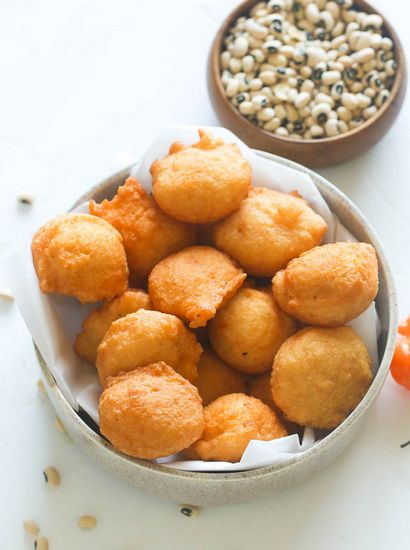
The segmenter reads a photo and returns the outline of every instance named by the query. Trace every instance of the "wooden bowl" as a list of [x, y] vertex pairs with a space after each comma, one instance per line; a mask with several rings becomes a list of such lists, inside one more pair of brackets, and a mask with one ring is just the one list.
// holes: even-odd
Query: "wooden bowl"
[[257, 127], [251, 123], [237, 111], [227, 98], [220, 77], [220, 53], [222, 49], [224, 37], [236, 19], [250, 11], [256, 0], [245, 0], [226, 18], [216, 35], [212, 45], [208, 61], [208, 87], [212, 103], [219, 119], [222, 124], [240, 137], [251, 147], [273, 153], [311, 167], [322, 167], [335, 165], [349, 160], [365, 152], [378, 142], [388, 131], [398, 115], [404, 99], [407, 79], [405, 55], [399, 39], [392, 26], [380, 12], [364, 0], [356, 0], [354, 6], [358, 10], [381, 15], [384, 21], [383, 32], [393, 40], [397, 69], [396, 76], [390, 96], [377, 113], [358, 127], [336, 137], [306, 140], [295, 140], [291, 138], [279, 136]]

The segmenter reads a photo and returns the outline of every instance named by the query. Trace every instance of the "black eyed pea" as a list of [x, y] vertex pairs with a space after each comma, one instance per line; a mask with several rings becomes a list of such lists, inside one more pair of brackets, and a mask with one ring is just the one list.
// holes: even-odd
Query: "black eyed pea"
[[52, 487], [56, 487], [60, 485], [60, 481], [61, 481], [60, 475], [57, 469], [53, 467], [47, 467], [43, 472], [44, 480], [45, 478], [46, 483]]
[[275, 134], [280, 136], [287, 137], [289, 134], [288, 130], [285, 128], [281, 126], [275, 130]]
[[310, 130], [306, 130], [303, 135], [303, 137], [305, 140], [309, 140], [313, 137], [311, 132]]
[[375, 59], [371, 59], [371, 60], [363, 64], [363, 69], [365, 72], [365, 73], [369, 72], [377, 67], [377, 63]]
[[309, 79], [311, 75], [312, 71], [312, 70], [309, 66], [305, 66], [301, 68], [300, 73], [302, 77]]
[[283, 55], [288, 59], [292, 58], [294, 50], [294, 47], [290, 45], [284, 45], [280, 47], [279, 53]]
[[311, 136], [314, 138], [320, 138], [323, 136], [324, 132], [323, 128], [319, 125], [317, 124], [313, 124], [310, 128]]
[[390, 92], [387, 90], [382, 90], [377, 96], [375, 100], [375, 105], [379, 108], [386, 102], [390, 95]]
[[349, 122], [352, 118], [352, 113], [349, 109], [344, 106], [341, 106], [336, 109], [337, 114], [339, 119], [345, 122]]
[[329, 118], [325, 123], [325, 131], [327, 136], [329, 137], [333, 137], [338, 135], [339, 133], [338, 120], [334, 118]]
[[329, 86], [335, 83], [340, 80], [342, 75], [340, 71], [332, 70], [328, 71], [324, 71], [322, 74], [322, 83], [327, 86]]
[[259, 73], [259, 78], [263, 83], [263, 84], [271, 86], [277, 82], [277, 76], [275, 72], [271, 70], [266, 70]]
[[260, 72], [267, 70], [273, 71], [274, 73], [275, 69], [275, 66], [269, 63], [262, 63], [260, 67]]
[[306, 92], [310, 93], [314, 90], [315, 86], [314, 82], [312, 80], [308, 79], [304, 81], [300, 88], [301, 92]]
[[320, 92], [321, 93], [317, 93], [314, 99], [315, 99], [316, 104], [325, 103], [329, 104], [332, 108], [334, 105], [334, 101], [333, 97], [332, 97], [326, 93]]
[[325, 10], [320, 13], [320, 17], [319, 24], [322, 26], [329, 32], [334, 28], [335, 22], [334, 18], [330, 12], [326, 10]]
[[268, 107], [268, 100], [265, 95], [257, 95], [252, 98], [252, 104], [256, 112], [266, 107]]
[[267, 54], [273, 54], [278, 52], [282, 45], [282, 42], [278, 40], [268, 40], [262, 44], [262, 51], [263, 51]]
[[247, 19], [245, 23], [245, 28], [248, 33], [255, 38], [260, 40], [265, 38], [268, 34], [268, 29], [262, 25], [261, 25], [257, 23], [252, 19]]
[[259, 121], [266, 122], [270, 120], [275, 117], [275, 112], [273, 108], [269, 107], [266, 107], [257, 112], [257, 117]]
[[346, 43], [344, 43], [338, 48], [341, 55], [344, 55], [348, 53], [350, 49], [348, 44]]
[[227, 70], [224, 70], [221, 77], [221, 80], [224, 86], [226, 87], [228, 83], [232, 78], [233, 76], [231, 72]]
[[373, 30], [381, 28], [383, 24], [383, 19], [380, 15], [376, 14], [369, 14], [364, 17], [363, 16], [362, 26], [364, 29], [369, 30]]
[[336, 100], [341, 98], [342, 95], [345, 91], [345, 86], [343, 82], [344, 81], [339, 80], [339, 81], [333, 84], [331, 88], [331, 94], [332, 98]]
[[233, 43], [231, 50], [232, 55], [237, 58], [242, 58], [247, 52], [249, 48], [249, 43], [248, 39], [244, 36], [238, 36]]
[[226, 94], [228, 98], [232, 98], [232, 97], [236, 96], [239, 91], [239, 80], [235, 78], [231, 78], [228, 82], [226, 86]]
[[369, 87], [368, 87], [364, 89], [363, 93], [372, 99], [373, 98], [376, 96], [376, 92], [373, 88]]
[[381, 46], [382, 40], [382, 36], [379, 34], [372, 34], [371, 37], [371, 42], [370, 46], [374, 48], [376, 50], [380, 48]]
[[39, 528], [37, 524], [32, 520], [25, 520], [23, 524], [24, 529], [29, 535], [36, 537], [39, 532]]
[[299, 115], [301, 119], [305, 119], [310, 116], [311, 112], [309, 108], [307, 107], [303, 107], [299, 109], [298, 108]]
[[311, 116], [308, 116], [304, 121], [305, 126], [310, 128], [311, 127], [316, 124], [316, 123], [315, 119]]
[[287, 82], [290, 87], [293, 88], [297, 88], [298, 84], [298, 80], [297, 78], [292, 76], [293, 77], [288, 78]]
[[270, 87], [265, 86], [265, 87], [262, 88], [259, 93], [262, 95], [263, 95], [271, 102], [273, 102], [275, 98]]
[[353, 111], [358, 107], [357, 100], [354, 94], [346, 92], [342, 94], [341, 99], [342, 105], [344, 106], [351, 111]]
[[395, 60], [391, 59], [389, 60], [388, 60], [385, 67], [386, 71], [387, 76], [391, 76], [395, 74], [397, 68], [397, 64]]
[[316, 3], [311, 3], [306, 7], [305, 12], [306, 17], [311, 23], [315, 24], [319, 22], [320, 18], [320, 11]]
[[302, 136], [296, 133], [290, 133], [289, 136], [289, 138], [291, 138], [295, 140], [299, 140], [298, 141], [302, 140]]
[[290, 104], [286, 104], [285, 108], [286, 114], [286, 118], [291, 122], [295, 122], [299, 117], [297, 110], [291, 105]]
[[360, 82], [354, 82], [351, 86], [351, 91], [354, 93], [359, 93], [359, 92], [363, 91], [364, 87], [362, 83]]
[[291, 88], [289, 91], [288, 95], [287, 100], [289, 103], [293, 103], [298, 94], [298, 92], [296, 88]]
[[314, 107], [312, 111], [312, 115], [315, 120], [316, 121], [322, 124], [326, 122], [328, 120], [328, 116], [331, 110], [331, 106], [327, 103], [319, 103]]
[[233, 58], [230, 59], [229, 64], [229, 70], [234, 74], [235, 74], [241, 71], [242, 67], [241, 61], [238, 59], [233, 57]]
[[316, 46], [310, 46], [306, 48], [307, 60], [307, 65], [312, 68], [317, 66], [320, 63], [325, 61], [327, 56], [325, 51], [323, 48]]
[[249, 101], [250, 99], [250, 94], [245, 92], [240, 92], [233, 98], [232, 103], [236, 106], [245, 101]]
[[49, 548], [49, 544], [47, 538], [40, 536], [35, 539], [34, 545], [34, 549], [37, 550], [48, 550]]
[[298, 22], [298, 27], [299, 29], [303, 29], [304, 31], [312, 33], [315, 29], [315, 25], [306, 19], [303, 19]]
[[258, 11], [265, 8], [265, 2], [261, 1], [254, 5], [250, 11], [250, 15], [253, 17]]
[[370, 86], [371, 87], [377, 91], [377, 90], [381, 90], [383, 87], [383, 82], [379, 74], [375, 74], [377, 75], [372, 76], [369, 82]]
[[338, 21], [333, 28], [331, 32], [331, 36], [334, 37], [344, 36], [343, 35], [345, 29], [345, 26], [343, 22], [342, 21]]
[[331, 61], [327, 64], [329, 65], [329, 69], [333, 71], [338, 71], [341, 73], [343, 72], [345, 68], [343, 64], [339, 61]]
[[284, 0], [269, 0], [268, 4], [267, 5], [268, 7], [273, 13], [277, 13], [283, 10], [285, 6], [285, 4]]
[[229, 63], [231, 56], [230, 52], [228, 51], [224, 51], [220, 56], [220, 61], [222, 70], [223, 69], [228, 69], [229, 67]]
[[328, 11], [332, 15], [335, 20], [338, 20], [340, 17], [340, 8], [337, 2], [331, 1], [330, 1], [326, 3], [325, 7], [326, 11]]
[[263, 126], [264, 129], [268, 131], [273, 132], [281, 125], [281, 122], [279, 118], [277, 117], [275, 117], [270, 120], [271, 121], [266, 122]]
[[356, 96], [357, 104], [360, 109], [364, 109], [368, 107], [371, 103], [371, 98], [366, 95], [361, 93], [357, 93]]
[[238, 108], [242, 115], [252, 115], [255, 113], [255, 109], [253, 103], [250, 101], [245, 101], [241, 103], [240, 103]]
[[290, 88], [286, 83], [283, 82], [278, 84], [274, 87], [274, 95], [279, 99], [282, 101], [287, 101], [287, 99]]
[[283, 120], [286, 118], [287, 114], [285, 107], [281, 104], [275, 106], [275, 110], [276, 116], [277, 118], [278, 116], [279, 120]]
[[343, 34], [332, 39], [331, 44], [332, 49], [338, 50], [338, 49], [346, 40], [346, 36]]
[[372, 105], [363, 110], [362, 114], [363, 116], [366, 120], [373, 116], [377, 111], [377, 107], [374, 105]]
[[393, 44], [392, 40], [388, 37], [383, 37], [381, 42], [380, 47], [384, 50], [390, 50], [393, 48]]
[[345, 32], [345, 33], [348, 38], [349, 43], [352, 48], [355, 40], [357, 40], [357, 38], [350, 36], [354, 33], [356, 33], [356, 36], [360, 28], [360, 26], [355, 20], [351, 22], [350, 22], [346, 25]]
[[275, 53], [268, 56], [268, 62], [278, 68], [283, 68], [287, 66], [287, 59], [283, 54], [277, 53]]
[[327, 56], [328, 68], [330, 68], [329, 62], [333, 62], [337, 59], [338, 55], [338, 51], [335, 49], [330, 49], [329, 51], [328, 49]]
[[251, 55], [247, 55], [242, 58], [242, 68], [245, 73], [249, 73], [253, 70], [255, 63], [254, 57]]
[[338, 119], [337, 114], [335, 110], [331, 110], [328, 116], [329, 119]]
[[338, 125], [339, 133], [346, 133], [349, 129], [348, 125], [345, 121], [339, 120], [338, 121]]
[[261, 48], [255, 48], [251, 50], [250, 53], [254, 58], [257, 63], [262, 63], [265, 59], [265, 55]]
[[367, 47], [362, 49], [354, 54], [354, 61], [360, 64], [363, 64], [368, 62], [374, 58], [375, 56], [375, 51], [372, 47]]
[[364, 120], [361, 116], [357, 116], [352, 119], [352, 120], [348, 122], [349, 129], [353, 129], [356, 128], [361, 125], [364, 121]]
[[260, 90], [263, 86], [263, 82], [259, 74], [259, 77], [257, 78], [252, 79], [249, 84], [249, 86], [250, 90], [255, 91], [256, 91]]
[[361, 28], [365, 28], [363, 26], [364, 19], [365, 19], [367, 14], [363, 12], [358, 12], [360, 11], [356, 12], [356, 20], [358, 24], [359, 24]]
[[312, 71], [312, 80], [316, 82], [321, 82], [323, 73], [329, 68], [325, 62], [321, 62], [316, 65], [315, 66]]
[[95, 517], [93, 516], [88, 515], [84, 515], [79, 518], [78, 522], [78, 526], [82, 529], [89, 530], [87, 529], [92, 529], [96, 527], [97, 521]]
[[301, 109], [307, 105], [310, 101], [311, 97], [310, 93], [305, 91], [301, 91], [295, 98], [293, 101], [295, 106], [297, 109]]
[[250, 35], [248, 39], [249, 41], [249, 47], [252, 49], [260, 49], [262, 45], [263, 41], [263, 40], [256, 39], [255, 37], [251, 36]]
[[351, 57], [346, 55], [342, 55], [338, 57], [338, 62], [339, 62], [343, 65], [344, 69], [351, 67], [353, 63], [353, 61]]
[[343, 21], [346, 23], [354, 22], [356, 18], [356, 11], [348, 9], [349, 8], [344, 5], [343, 4], [343, 8], [345, 8], [342, 12], [341, 16]]

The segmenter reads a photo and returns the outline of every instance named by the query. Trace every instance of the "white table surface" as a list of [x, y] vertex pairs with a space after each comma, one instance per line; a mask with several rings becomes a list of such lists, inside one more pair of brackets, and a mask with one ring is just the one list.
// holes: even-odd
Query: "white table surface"
[[[213, 36], [225, 14], [238, 2], [234, 0], [182, 0], [178, 2], [138, 0], [107, 1], [73, 0], [69, 2], [6, 0], [0, 6], [0, 271], [0, 287], [6, 286], [4, 261], [16, 240], [24, 238], [48, 218], [64, 210], [93, 183], [133, 161], [162, 127], [170, 123], [218, 124], [207, 95], [205, 72], [206, 56]], [[400, 444], [410, 438], [410, 394], [388, 379], [371, 412], [366, 428], [347, 452], [334, 465], [300, 485], [271, 498], [240, 505], [202, 509], [198, 517], [189, 519], [180, 514], [178, 506], [140, 493], [107, 475], [78, 450], [67, 436], [55, 430], [53, 409], [35, 385], [39, 374], [28, 333], [14, 303], [0, 302], [1, 373], [0, 384], [0, 547], [5, 550], [32, 549], [32, 541], [20, 527], [25, 518], [34, 518], [50, 541], [50, 550], [220, 549], [225, 550], [266, 549], [408, 549], [410, 545], [410, 447], [401, 450]], [[410, 312], [410, 186], [408, 165], [410, 150], [410, 103], [408, 99], [393, 129], [373, 150], [349, 164], [321, 171], [360, 207], [376, 230], [390, 260], [397, 284], [402, 317]], [[397, 29], [407, 51], [410, 47], [410, 4], [397, 0], [374, 0]], [[45, 486], [41, 471], [47, 465], [56, 465], [62, 474], [62, 485], [54, 490]], [[87, 532], [79, 531], [76, 522], [81, 514], [94, 514], [98, 519], [97, 529]], [[30, 191], [36, 197], [32, 207], [17, 206], [16, 198], [21, 191]]]

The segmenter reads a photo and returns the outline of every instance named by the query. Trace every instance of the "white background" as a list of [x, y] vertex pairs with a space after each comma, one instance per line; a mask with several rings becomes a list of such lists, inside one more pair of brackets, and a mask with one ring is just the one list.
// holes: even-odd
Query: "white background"
[[[218, 124], [207, 95], [205, 70], [206, 58], [213, 35], [236, 0], [135, 0], [99, 1], [3, 0], [0, 6], [0, 287], [6, 286], [4, 261], [16, 240], [23, 239], [47, 219], [63, 211], [93, 183], [132, 162], [163, 126], [171, 123]], [[351, 448], [332, 466], [297, 487], [271, 498], [242, 505], [202, 509], [198, 517], [189, 519], [180, 514], [178, 506], [137, 492], [101, 471], [54, 427], [54, 414], [45, 396], [38, 393], [36, 382], [39, 374], [28, 333], [14, 304], [1, 302], [0, 453], [0, 547], [5, 550], [32, 549], [32, 541], [21, 529], [23, 519], [35, 518], [50, 541], [50, 550], [218, 549], [233, 550], [276, 548], [281, 550], [340, 549], [406, 549], [410, 547], [410, 447], [401, 450], [400, 443], [410, 439], [410, 393], [396, 385], [389, 377], [372, 410], [367, 425]], [[349, 164], [321, 171], [359, 206], [376, 230], [390, 260], [398, 287], [401, 315], [410, 314], [410, 186], [408, 165], [410, 152], [410, 103], [408, 99], [392, 131], [370, 152]], [[410, 46], [410, 4], [397, 0], [374, 0], [397, 29], [407, 51]], [[54, 491], [44, 484], [41, 472], [49, 464], [60, 468], [62, 485]], [[98, 527], [89, 533], [78, 530], [76, 518], [85, 513], [98, 517]], [[19, 207], [15, 198], [25, 189], [35, 195], [33, 207]]]

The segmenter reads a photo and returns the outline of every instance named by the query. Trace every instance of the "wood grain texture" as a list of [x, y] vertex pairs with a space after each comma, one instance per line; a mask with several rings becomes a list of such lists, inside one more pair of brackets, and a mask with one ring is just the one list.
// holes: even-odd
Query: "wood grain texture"
[[371, 13], [379, 13], [384, 19], [384, 33], [393, 40], [397, 68], [396, 77], [389, 98], [375, 115], [358, 127], [344, 134], [335, 137], [312, 140], [294, 140], [290, 138], [278, 136], [255, 126], [239, 113], [226, 97], [220, 77], [220, 53], [222, 49], [224, 36], [237, 18], [247, 13], [256, 2], [252, 0], [245, 0], [226, 18], [215, 36], [208, 59], [208, 88], [212, 104], [222, 125], [231, 130], [252, 147], [276, 154], [310, 167], [323, 167], [336, 165], [347, 161], [362, 154], [376, 144], [388, 131], [399, 114], [404, 99], [407, 83], [406, 62], [403, 48], [394, 29], [381, 13], [364, 0], [356, 0], [354, 7], [359, 10]]

